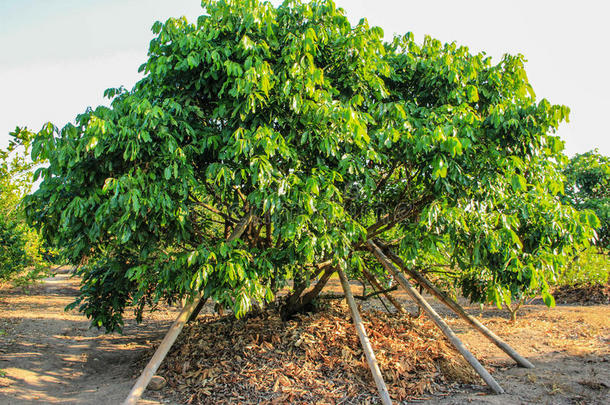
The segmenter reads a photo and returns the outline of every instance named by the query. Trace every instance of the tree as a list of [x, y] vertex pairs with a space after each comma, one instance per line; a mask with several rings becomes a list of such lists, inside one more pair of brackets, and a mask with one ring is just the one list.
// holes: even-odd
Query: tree
[[38, 233], [26, 224], [23, 206], [21, 202], [23, 198], [31, 189], [32, 168], [39, 162], [32, 162], [27, 158], [31, 139], [33, 134], [25, 129], [17, 128], [15, 132], [11, 133], [13, 137], [5, 150], [0, 150], [0, 282], [8, 281], [17, 279], [22, 282], [26, 282], [39, 273], [38, 268], [24, 275], [20, 273], [28, 266], [37, 266], [43, 263], [40, 250], [42, 241]]
[[[145, 304], [178, 299], [198, 291], [232, 308], [238, 317], [246, 313], [256, 301], [263, 304], [274, 300], [275, 293], [292, 281], [292, 292], [283, 304], [286, 317], [313, 301], [334, 270], [342, 267], [356, 277], [367, 264], [378, 276], [386, 274], [368, 250], [366, 240], [384, 241], [413, 267], [426, 265], [432, 258], [441, 257], [459, 273], [466, 295], [481, 301], [500, 288], [522, 291], [534, 282], [543, 286], [548, 275], [543, 264], [552, 255], [568, 254], [566, 246], [588, 239], [589, 219], [564, 210], [556, 195], [545, 190], [544, 169], [561, 159], [562, 143], [552, 133], [568, 115], [568, 108], [536, 100], [523, 68], [524, 57], [506, 55], [497, 65], [483, 54], [471, 55], [467, 48], [427, 38], [418, 45], [410, 33], [385, 43], [380, 27], [370, 27], [364, 18], [354, 28], [332, 1], [288, 1], [277, 7], [254, 0], [204, 1], [205, 12], [194, 25], [181, 18], [154, 23], [148, 59], [139, 70], [146, 75], [132, 90], [108, 89], [111, 106], [86, 111], [60, 131], [49, 123], [35, 137], [32, 156], [49, 160], [49, 166], [38, 171], [42, 184], [27, 200], [28, 217], [50, 241], [63, 248], [84, 282], [75, 304], [99, 326], [118, 330], [126, 305], [135, 303], [139, 316]], [[569, 226], [544, 223], [547, 210]], [[314, 289], [305, 291], [313, 278], [321, 279]], [[546, 231], [538, 236], [526, 232], [537, 227]], [[523, 233], [539, 239], [527, 245]], [[521, 210], [522, 200], [535, 212]]]
[[577, 154], [570, 159], [563, 172], [566, 177], [566, 183], [564, 201], [579, 210], [593, 210], [601, 222], [598, 232], [597, 245], [604, 249], [610, 249], [610, 158], [600, 154], [596, 149], [582, 154]]

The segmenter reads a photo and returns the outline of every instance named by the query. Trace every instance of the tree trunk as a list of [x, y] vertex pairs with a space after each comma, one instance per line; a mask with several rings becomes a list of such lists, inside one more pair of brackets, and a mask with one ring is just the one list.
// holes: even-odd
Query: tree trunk
[[331, 276], [335, 271], [335, 269], [328, 267], [322, 274], [318, 282], [314, 285], [312, 289], [306, 293], [302, 294], [305, 288], [304, 286], [296, 295], [296, 291], [288, 297], [286, 304], [283, 307], [281, 311], [281, 316], [283, 320], [287, 320], [287, 319], [311, 306], [314, 299], [318, 297], [324, 287], [327, 283]]
[[517, 319], [517, 315], [518, 311], [524, 302], [526, 298], [521, 298], [516, 302], [514, 306], [512, 304], [506, 303], [506, 306], [510, 313], [510, 319], [511, 323], [516, 323]]
[[206, 302], [208, 298], [202, 298], [197, 304], [193, 311], [189, 317], [187, 323], [191, 323], [191, 322], [195, 321]]

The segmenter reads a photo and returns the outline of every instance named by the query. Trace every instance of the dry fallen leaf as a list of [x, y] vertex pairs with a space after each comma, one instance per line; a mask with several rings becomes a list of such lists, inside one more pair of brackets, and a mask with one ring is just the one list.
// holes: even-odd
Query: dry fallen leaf
[[[332, 303], [322, 312], [302, 315], [296, 320], [282, 322], [276, 313], [268, 311], [244, 320], [236, 320], [230, 317], [219, 318], [215, 315], [201, 316], [199, 322], [187, 326], [172, 351], [165, 360], [159, 373], [166, 378], [170, 387], [181, 387], [182, 401], [195, 404], [242, 403], [377, 403], [377, 393], [346, 306], [342, 303]], [[377, 311], [361, 313], [392, 399], [400, 401], [418, 397], [443, 383], [454, 381], [467, 382], [477, 381], [472, 371], [431, 322], [406, 315], [397, 316]]]

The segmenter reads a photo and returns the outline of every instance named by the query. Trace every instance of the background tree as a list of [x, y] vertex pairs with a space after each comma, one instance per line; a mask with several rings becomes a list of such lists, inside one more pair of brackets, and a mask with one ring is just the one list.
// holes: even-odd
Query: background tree
[[596, 150], [581, 154], [577, 154], [564, 164], [563, 173], [566, 177], [565, 194], [562, 199], [566, 203], [580, 210], [590, 210], [599, 218], [600, 222], [594, 247], [588, 248], [582, 247], [578, 253], [564, 269], [559, 284], [571, 287], [593, 288], [607, 285], [610, 274], [610, 262], [608, 254], [610, 247], [610, 158], [601, 154]]
[[580, 210], [588, 209], [594, 211], [601, 223], [597, 231], [598, 235], [597, 245], [604, 249], [610, 249], [610, 158], [600, 154], [596, 149], [582, 154], [577, 154], [570, 159], [563, 172], [566, 177], [564, 201]]
[[[28, 216], [49, 241], [62, 248], [84, 282], [75, 305], [107, 330], [120, 329], [124, 307], [135, 303], [139, 316], [145, 304], [178, 299], [198, 291], [232, 308], [238, 317], [249, 311], [253, 302], [270, 303], [278, 290], [292, 281], [292, 292], [283, 304], [286, 317], [310, 303], [336, 268], [344, 268], [356, 277], [368, 262], [377, 275], [386, 275], [368, 250], [366, 240], [383, 241], [414, 267], [426, 265], [431, 258], [440, 257], [457, 272], [465, 294], [474, 300], [484, 300], [505, 288], [516, 294], [551, 278], [556, 268], [545, 263], [553, 255], [569, 255], [567, 246], [586, 242], [591, 235], [592, 217], [578, 215], [544, 187], [549, 162], [562, 159], [562, 143], [552, 133], [567, 116], [568, 108], [536, 100], [524, 70], [522, 56], [505, 56], [497, 65], [483, 54], [471, 55], [467, 48], [427, 38], [419, 45], [409, 34], [384, 43], [382, 30], [362, 20], [354, 28], [332, 1], [288, 1], [277, 7], [254, 0], [204, 1], [205, 13], [192, 25], [183, 18], [154, 23], [148, 59], [139, 69], [146, 75], [132, 90], [108, 89], [111, 106], [88, 110], [60, 130], [49, 124], [37, 134], [32, 151], [34, 159], [48, 159], [49, 165], [36, 174], [43, 179], [38, 190], [28, 198]], [[320, 278], [316, 288], [306, 291], [310, 279]]]
[[[42, 241], [39, 234], [25, 223], [24, 208], [21, 203], [24, 196], [31, 191], [32, 183], [32, 168], [39, 162], [33, 162], [28, 158], [30, 142], [33, 134], [25, 129], [17, 128], [15, 132], [11, 134], [13, 138], [5, 150], [0, 150], [0, 282], [13, 281], [20, 283], [26, 283], [41, 275], [43, 260], [41, 255]], [[32, 267], [31, 271], [23, 273], [25, 267]]]

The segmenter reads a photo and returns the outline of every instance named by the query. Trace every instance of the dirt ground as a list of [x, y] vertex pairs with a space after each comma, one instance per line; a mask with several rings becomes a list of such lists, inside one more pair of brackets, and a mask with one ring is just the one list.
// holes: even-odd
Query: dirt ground
[[[147, 350], [159, 342], [177, 314], [178, 308], [165, 308], [152, 314], [141, 325], [136, 325], [132, 313], [128, 313], [125, 322], [124, 335], [103, 333], [95, 329], [90, 329], [88, 320], [76, 311], [64, 312], [65, 306], [72, 302], [78, 290], [78, 281], [69, 277], [68, 269], [61, 269], [55, 277], [44, 280], [42, 284], [31, 287], [27, 292], [17, 289], [0, 291], [0, 404], [119, 404], [124, 400], [137, 376], [137, 363]], [[141, 403], [157, 404], [156, 400]]]
[[[502, 405], [511, 404], [610, 404], [610, 305], [558, 305], [550, 310], [538, 299], [520, 309], [516, 325], [509, 322], [510, 314], [495, 307], [482, 307], [461, 302], [467, 310], [518, 352], [535, 364], [535, 369], [520, 368], [503, 352], [451, 312], [431, 298], [427, 297], [434, 308], [447, 322], [469, 349], [492, 374], [507, 393], [502, 395], [491, 395], [484, 386], [452, 387], [446, 392], [427, 396], [415, 403], [453, 405], [469, 403]], [[411, 313], [416, 314], [418, 309], [405, 292], [397, 291], [393, 293]], [[342, 291], [338, 280], [331, 280], [327, 289], [336, 294]], [[380, 308], [378, 301], [368, 301], [362, 306], [365, 310], [368, 304]], [[362, 288], [355, 284], [352, 288], [355, 294], [360, 294]]]
[[[77, 292], [77, 280], [70, 278], [66, 268], [25, 293], [18, 289], [0, 290], [0, 404], [118, 404], [125, 398], [152, 349], [158, 344], [178, 312], [178, 308], [164, 308], [147, 316], [142, 325], [136, 325], [132, 314], [127, 314], [124, 335], [112, 334], [106, 335], [90, 327], [87, 319], [74, 311], [66, 312], [62, 309], [72, 301]], [[492, 373], [507, 393], [503, 395], [491, 395], [483, 386], [454, 386], [441, 393], [426, 396], [414, 403], [437, 404], [610, 404], [610, 305], [585, 306], [559, 305], [551, 310], [536, 302], [521, 309], [520, 318], [514, 326], [508, 322], [508, 313], [493, 308], [470, 306], [468, 310], [519, 352], [535, 364], [535, 369], [519, 369], [498, 349], [434, 302], [433, 305], [445, 318], [472, 351]], [[142, 404], [172, 403], [163, 392], [152, 392], [148, 391]], [[410, 311], [415, 312], [415, 308], [405, 295], [396, 294]], [[331, 280], [328, 292], [340, 292], [339, 280]], [[364, 310], [371, 305], [379, 306], [378, 301], [368, 301], [362, 305]], [[354, 292], [359, 295], [359, 286], [353, 285]]]

